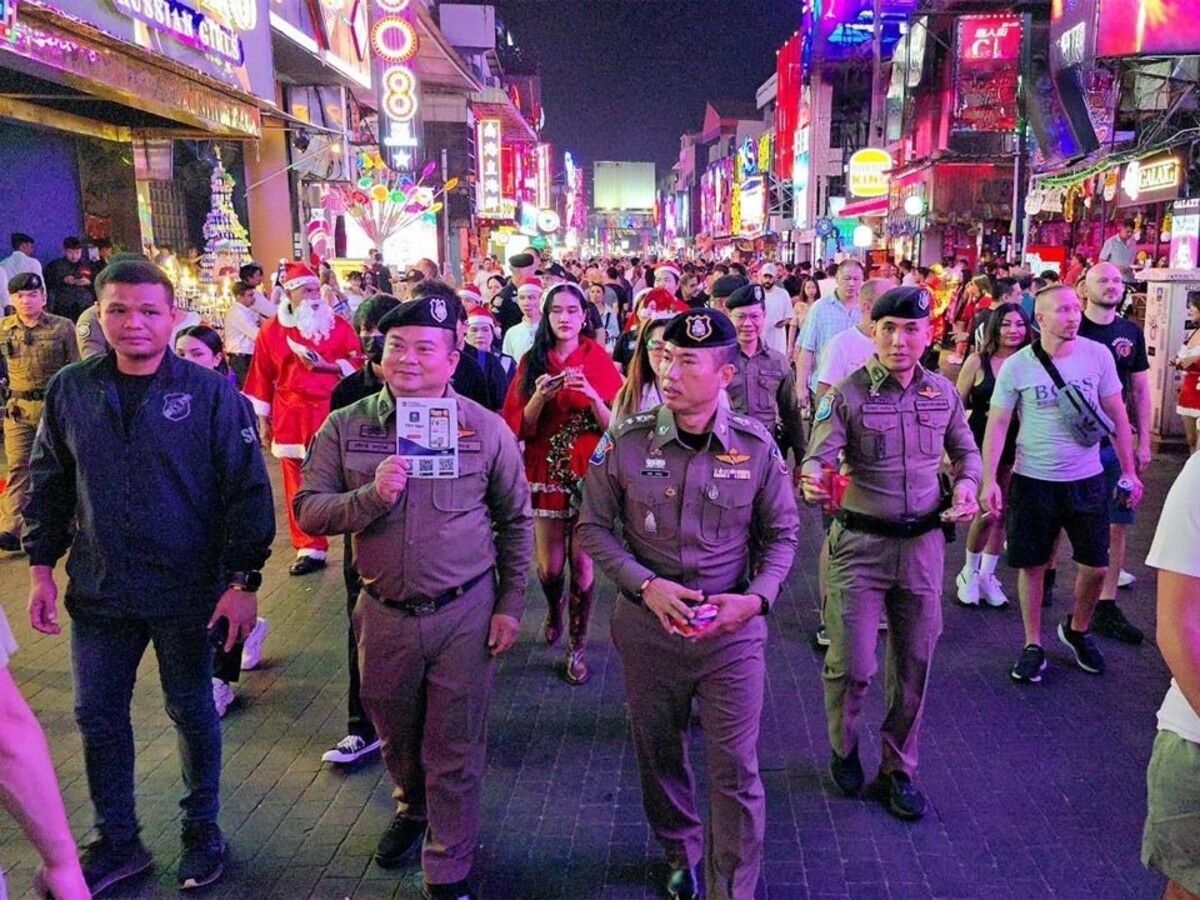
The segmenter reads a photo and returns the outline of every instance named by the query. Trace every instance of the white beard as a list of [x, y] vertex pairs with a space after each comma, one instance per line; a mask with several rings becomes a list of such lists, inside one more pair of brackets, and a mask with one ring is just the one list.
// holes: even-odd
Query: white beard
[[330, 306], [324, 302], [314, 305], [302, 303], [293, 315], [294, 325], [304, 338], [315, 343], [320, 343], [328, 339], [333, 330], [335, 314]]

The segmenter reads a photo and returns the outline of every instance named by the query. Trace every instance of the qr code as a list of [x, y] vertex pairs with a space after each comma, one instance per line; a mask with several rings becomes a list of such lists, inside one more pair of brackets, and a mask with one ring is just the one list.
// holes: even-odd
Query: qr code
[[439, 477], [455, 477], [455, 462], [453, 458], [443, 458], [437, 460], [437, 471]]
[[418, 477], [430, 477], [434, 475], [434, 460], [428, 459], [420, 459], [418, 462], [418, 466], [417, 473]]

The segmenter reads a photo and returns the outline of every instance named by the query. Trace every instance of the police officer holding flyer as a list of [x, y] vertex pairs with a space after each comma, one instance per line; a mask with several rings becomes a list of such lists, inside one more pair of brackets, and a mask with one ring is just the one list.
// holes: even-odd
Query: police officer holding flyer
[[[766, 816], [756, 751], [764, 688], [765, 620], [793, 561], [799, 523], [788, 467], [763, 424], [722, 407], [718, 398], [736, 374], [737, 334], [727, 315], [714, 309], [699, 309], [673, 317], [663, 334], [666, 346], [660, 382], [664, 405], [616, 424], [597, 446], [586, 478], [577, 539], [620, 590], [612, 623], [613, 641], [621, 658], [647, 816], [672, 870], [667, 887], [670, 898], [699, 897], [695, 869], [703, 854], [709, 898], [752, 898], [760, 872]], [[700, 701], [710, 769], [711, 821], [706, 833], [698, 813], [686, 748], [692, 697]]]
[[[458, 300], [437, 295], [406, 302], [382, 318], [384, 388], [378, 393], [332, 413], [318, 433], [303, 467], [303, 483], [294, 500], [297, 519], [310, 534], [352, 534], [354, 561], [363, 585], [352, 617], [358, 641], [362, 702], [382, 742], [382, 756], [396, 785], [397, 813], [378, 844], [376, 860], [382, 867], [400, 866], [423, 838], [422, 863], [427, 898], [474, 897], [467, 881], [478, 836], [487, 715], [496, 659], [516, 642], [533, 548], [532, 516], [522, 460], [511, 431], [498, 416], [448, 388], [457, 362]], [[398, 409], [414, 399], [453, 401], [457, 416], [457, 476], [419, 477], [424, 462], [397, 455]]]

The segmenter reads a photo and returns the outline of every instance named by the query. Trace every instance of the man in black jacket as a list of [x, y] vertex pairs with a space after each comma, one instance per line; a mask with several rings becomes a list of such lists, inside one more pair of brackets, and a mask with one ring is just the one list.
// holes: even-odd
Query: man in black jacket
[[86, 772], [100, 838], [82, 851], [84, 874], [92, 893], [148, 870], [154, 861], [139, 839], [134, 803], [134, 747], [129, 708], [138, 666], [148, 644], [154, 643], [166, 709], [177, 728], [185, 790], [179, 888], [212, 884], [222, 872], [225, 843], [217, 823], [222, 737], [211, 689], [213, 645], [221, 641], [227, 650], [246, 638], [257, 621], [256, 592], [275, 531], [271, 490], [252, 415], [229, 380], [169, 353], [174, 297], [171, 283], [159, 268], [146, 261], [122, 261], [108, 265], [98, 278], [99, 320], [111, 351], [58, 371], [47, 387], [43, 417], [30, 459], [31, 495], [25, 514], [24, 546], [31, 566], [30, 617], [34, 630], [58, 635], [55, 564], [69, 550], [65, 604], [70, 617], [76, 717], [82, 734]]

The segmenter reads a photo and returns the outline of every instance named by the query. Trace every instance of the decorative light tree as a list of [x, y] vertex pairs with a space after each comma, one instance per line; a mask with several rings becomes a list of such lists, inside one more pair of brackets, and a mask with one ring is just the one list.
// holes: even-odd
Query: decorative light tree
[[219, 146], [216, 150], [216, 161], [210, 178], [211, 207], [203, 227], [205, 246], [200, 262], [199, 289], [190, 297], [187, 305], [201, 315], [205, 321], [219, 327], [229, 306], [228, 286], [237, 278], [240, 267], [251, 260], [250, 246], [247, 231], [240, 221], [232, 202], [234, 179], [223, 167]]

